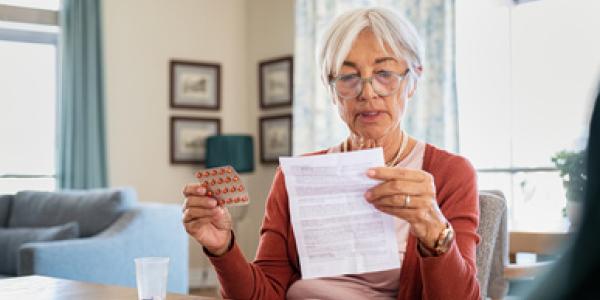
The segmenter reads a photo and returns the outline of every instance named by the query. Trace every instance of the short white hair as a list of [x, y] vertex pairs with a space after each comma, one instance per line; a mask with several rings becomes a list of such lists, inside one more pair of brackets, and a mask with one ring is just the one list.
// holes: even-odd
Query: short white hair
[[404, 59], [408, 64], [409, 69], [408, 76], [410, 80], [406, 90], [412, 89], [419, 76], [415, 71], [422, 67], [423, 53], [423, 48], [421, 40], [414, 26], [404, 17], [389, 9], [378, 7], [369, 7], [350, 10], [336, 17], [324, 35], [321, 45], [319, 57], [319, 64], [321, 68], [321, 79], [328, 88], [331, 75], [338, 74], [344, 60], [350, 51], [354, 41], [365, 28], [370, 28], [383, 50], [385, 45], [389, 46], [394, 56]]

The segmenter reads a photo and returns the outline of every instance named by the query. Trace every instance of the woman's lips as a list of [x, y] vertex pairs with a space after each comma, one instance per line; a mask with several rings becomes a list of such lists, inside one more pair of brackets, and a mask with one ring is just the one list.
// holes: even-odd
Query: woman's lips
[[363, 111], [365, 112], [360, 112], [358, 115], [358, 119], [363, 122], [368, 123], [374, 122], [378, 121], [379, 118], [383, 116], [384, 112], [380, 111]]

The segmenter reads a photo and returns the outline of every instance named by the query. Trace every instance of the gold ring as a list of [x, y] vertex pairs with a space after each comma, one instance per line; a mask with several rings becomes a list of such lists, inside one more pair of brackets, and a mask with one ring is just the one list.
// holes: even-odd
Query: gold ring
[[406, 194], [408, 195], [405, 195], [404, 208], [408, 207], [408, 204], [409, 206], [411, 200], [410, 195]]

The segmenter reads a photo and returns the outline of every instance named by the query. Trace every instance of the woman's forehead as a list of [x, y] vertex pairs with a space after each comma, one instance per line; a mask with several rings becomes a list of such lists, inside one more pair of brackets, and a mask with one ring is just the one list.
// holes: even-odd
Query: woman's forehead
[[357, 62], [373, 64], [405, 64], [405, 60], [402, 58], [397, 56], [388, 44], [379, 40], [369, 29], [365, 29], [359, 33], [359, 34], [353, 42], [349, 51], [344, 60], [344, 65], [348, 62], [356, 64]]
[[384, 53], [380, 56], [374, 55], [370, 55], [367, 53], [366, 55], [358, 56], [353, 57], [349, 56], [342, 62], [342, 67], [346, 66], [347, 67], [357, 68], [363, 65], [373, 65], [371, 66], [380, 65], [391, 66], [406, 67], [407, 65], [406, 61], [402, 58], [399, 58], [395, 56]]

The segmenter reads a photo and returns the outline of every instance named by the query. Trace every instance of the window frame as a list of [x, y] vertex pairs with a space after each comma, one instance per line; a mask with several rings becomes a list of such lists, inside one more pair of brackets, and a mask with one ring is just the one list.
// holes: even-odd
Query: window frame
[[[27, 43], [48, 44], [56, 47], [56, 65], [57, 63], [55, 85], [57, 86], [55, 98], [57, 100], [59, 91], [58, 87], [59, 83], [60, 56], [59, 31], [52, 32], [41, 30], [43, 26], [54, 26], [59, 27], [58, 19], [59, 15], [57, 11], [24, 7], [20, 7], [0, 4], [0, 21], [3, 22], [28, 25], [41, 25], [40, 30], [16, 28], [8, 28], [0, 26], [0, 40], [14, 42]], [[54, 174], [26, 174], [0, 173], [0, 180], [5, 179], [46, 179], [50, 178], [55, 180], [55, 188], [58, 180], [57, 172], [56, 168]], [[58, 114], [58, 100], [54, 112]], [[55, 142], [58, 142], [58, 134], [55, 134]]]

